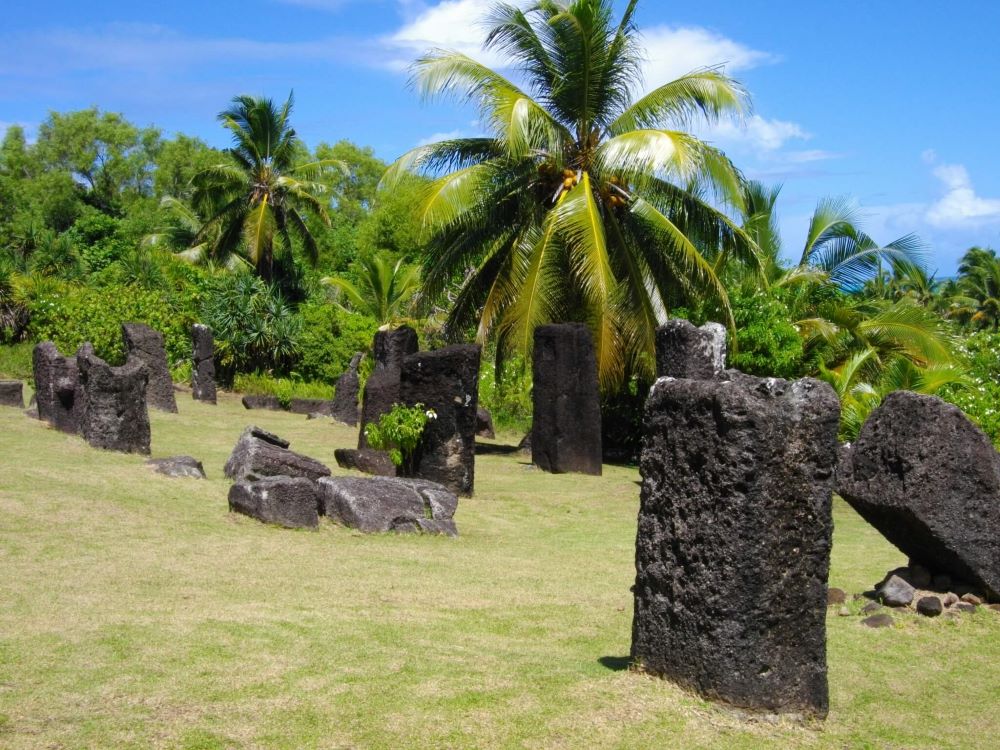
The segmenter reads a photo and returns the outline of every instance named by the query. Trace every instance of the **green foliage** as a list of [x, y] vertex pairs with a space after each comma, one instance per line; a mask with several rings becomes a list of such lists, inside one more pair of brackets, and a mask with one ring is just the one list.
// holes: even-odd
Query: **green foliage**
[[425, 410], [423, 404], [408, 407], [397, 403], [390, 411], [382, 416], [378, 423], [370, 423], [365, 426], [365, 435], [370, 445], [374, 448], [387, 451], [394, 464], [403, 469], [406, 474], [411, 467], [413, 455], [420, 442], [426, 424], [437, 417], [433, 410]]
[[30, 318], [28, 333], [32, 341], [52, 340], [64, 354], [73, 352], [86, 341], [92, 343], [96, 354], [111, 363], [118, 364], [124, 362], [124, 348], [120, 326], [127, 322], [143, 323], [163, 333], [169, 363], [174, 364], [190, 358], [190, 326], [195, 320], [194, 311], [164, 292], [145, 290], [135, 286], [75, 287], [67, 285], [58, 285], [44, 289], [30, 300], [28, 307]]
[[236, 372], [271, 371], [278, 373], [287, 373], [297, 357], [301, 324], [301, 320], [274, 289], [259, 278], [248, 273], [215, 278], [207, 291], [202, 308], [202, 322], [212, 329], [215, 339], [218, 374], [222, 382], [231, 382]]
[[736, 327], [736, 346], [731, 348], [729, 366], [749, 374], [769, 377], [794, 378], [802, 375], [804, 354], [802, 339], [792, 322], [790, 310], [777, 296], [761, 292], [753, 295], [733, 295], [731, 300]]
[[0, 346], [0, 378], [29, 381], [33, 379], [33, 367], [32, 354], [34, 346], [30, 341], [7, 346]]
[[114, 262], [119, 260], [130, 251], [130, 243], [120, 235], [120, 221], [95, 209], [87, 208], [66, 233], [73, 245], [79, 249], [80, 255], [88, 270], [92, 273], [100, 272]]
[[233, 383], [233, 390], [239, 393], [254, 395], [269, 395], [277, 397], [282, 406], [287, 408], [292, 400], [297, 398], [308, 399], [332, 399], [334, 394], [333, 388], [326, 383], [310, 382], [286, 378], [277, 378], [269, 375], [258, 373], [236, 374]]
[[521, 356], [516, 356], [503, 362], [498, 375], [495, 367], [482, 367], [480, 372], [479, 391], [479, 403], [490, 411], [496, 429], [523, 432], [530, 430], [532, 419], [532, 377], [530, 367]]
[[348, 368], [351, 359], [357, 351], [365, 352], [370, 349], [378, 325], [373, 319], [340, 309], [332, 304], [310, 303], [300, 307], [301, 330], [298, 340], [298, 358], [294, 370], [302, 379], [332, 383]]
[[967, 367], [968, 385], [947, 385], [940, 394], [947, 401], [958, 406], [984, 430], [1000, 450], [1000, 333], [981, 331], [968, 336], [958, 346]]
[[397, 260], [385, 253], [379, 253], [360, 260], [352, 266], [353, 279], [345, 276], [324, 277], [321, 282], [333, 289], [339, 304], [341, 299], [349, 309], [375, 319], [379, 325], [394, 325], [408, 310], [419, 287], [419, 271], [417, 267], [406, 265], [401, 257]]

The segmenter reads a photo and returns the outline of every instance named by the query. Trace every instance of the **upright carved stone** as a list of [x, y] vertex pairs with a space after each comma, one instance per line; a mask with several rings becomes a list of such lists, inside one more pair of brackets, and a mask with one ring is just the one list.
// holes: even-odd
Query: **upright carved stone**
[[148, 374], [145, 362], [131, 355], [124, 366], [112, 367], [93, 353], [93, 348], [86, 343], [79, 352], [77, 361], [85, 397], [81, 426], [84, 438], [94, 447], [128, 453], [149, 454], [151, 437], [146, 398]]
[[47, 341], [37, 344], [33, 351], [33, 369], [36, 393], [35, 394], [39, 419], [46, 421], [60, 431], [72, 434], [79, 433], [81, 429], [81, 422], [85, 397], [80, 380], [79, 370], [77, 364], [78, 355], [64, 358], [52, 342]]
[[23, 382], [19, 380], [0, 380], [0, 406], [9, 406], [21, 409], [24, 407], [23, 396]]
[[174, 413], [178, 411], [164, 345], [163, 334], [143, 324], [133, 323], [122, 324], [122, 330], [126, 351], [129, 358], [133, 356], [145, 364], [148, 374], [149, 381], [147, 389], [148, 404], [159, 410]]
[[377, 332], [374, 339], [374, 370], [369, 377], [364, 390], [358, 449], [369, 448], [364, 429], [366, 425], [377, 421], [399, 401], [400, 367], [405, 357], [418, 351], [417, 333], [411, 328], [404, 326], [395, 330]]
[[360, 363], [363, 358], [363, 353], [359, 352], [352, 357], [348, 370], [339, 377], [336, 386], [332, 409], [333, 418], [351, 426], [356, 426], [358, 422], [359, 369]]
[[935, 574], [943, 574], [984, 588], [991, 597], [1000, 600], [1000, 457], [987, 436], [966, 418], [958, 408], [933, 397], [902, 391], [890, 394], [869, 417], [853, 445], [843, 453], [837, 476], [837, 492], [864, 518], [913, 561]]
[[710, 379], [716, 377], [724, 371], [726, 364], [726, 332], [724, 327], [717, 323], [707, 323], [699, 328], [684, 319], [672, 319], [656, 330], [656, 353], [657, 375], [661, 377], [668, 377], [694, 379]]
[[414, 459], [413, 476], [443, 485], [458, 495], [471, 496], [474, 488], [475, 440], [477, 416], [479, 370], [481, 354], [479, 345], [457, 345], [431, 352], [413, 354], [404, 359], [401, 370], [400, 401], [409, 406], [420, 404], [437, 415], [427, 423]]
[[708, 697], [750, 709], [826, 716], [828, 705], [825, 633], [828, 570], [832, 533], [831, 499], [838, 447], [839, 402], [832, 388], [818, 381], [761, 379], [728, 370], [720, 380], [660, 379], [653, 387], [646, 405], [644, 446], [641, 459], [642, 487], [636, 547], [632, 657], [648, 672], [665, 676]]
[[596, 360], [590, 331], [585, 325], [573, 323], [541, 326], [535, 329], [533, 367], [533, 422], [530, 442], [533, 462], [544, 470], [554, 473], [574, 472], [595, 475], [602, 474], [602, 452], [601, 419]]
[[214, 354], [214, 337], [210, 328], [201, 324], [193, 324], [192, 329], [192, 348], [193, 352], [192, 371], [192, 395], [195, 400], [213, 404], [217, 403], [217, 391], [215, 379]]

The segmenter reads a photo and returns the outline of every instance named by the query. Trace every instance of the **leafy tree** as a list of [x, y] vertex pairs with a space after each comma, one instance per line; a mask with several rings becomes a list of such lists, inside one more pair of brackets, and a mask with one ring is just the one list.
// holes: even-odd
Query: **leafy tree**
[[391, 324], [405, 314], [420, 284], [419, 273], [417, 267], [406, 265], [402, 259], [395, 260], [387, 254], [378, 254], [369, 258], [360, 260], [356, 264], [356, 281], [340, 276], [323, 278], [322, 282], [338, 291], [346, 301], [348, 308], [374, 319], [380, 325]]
[[179, 134], [175, 138], [163, 142], [156, 156], [153, 183], [153, 194], [161, 198], [168, 196], [178, 199], [189, 199], [193, 192], [193, 180], [196, 175], [220, 161], [220, 153], [199, 139]]
[[204, 224], [199, 240], [210, 232], [218, 232], [213, 255], [225, 257], [237, 252], [242, 243], [249, 259], [261, 277], [268, 281], [275, 277], [275, 255], [291, 250], [293, 234], [297, 237], [307, 258], [315, 264], [318, 254], [317, 243], [303, 216], [303, 211], [311, 211], [325, 223], [329, 223], [326, 204], [319, 196], [327, 190], [321, 183], [304, 178], [319, 173], [334, 163], [323, 159], [296, 167], [300, 145], [296, 134], [289, 121], [292, 108], [292, 96], [279, 108], [272, 100], [243, 95], [235, 97], [230, 108], [220, 113], [219, 119], [233, 135], [233, 146], [225, 152], [231, 161], [212, 166], [195, 176], [195, 205], [217, 205], [222, 207]]
[[477, 103], [488, 137], [454, 139], [420, 147], [401, 157], [388, 172], [382, 187], [392, 189], [402, 174], [415, 171], [435, 176], [420, 215], [431, 237], [424, 267], [425, 290], [433, 298], [455, 281], [461, 285], [448, 319], [453, 331], [476, 321], [480, 341], [495, 336], [498, 353], [529, 351], [535, 326], [552, 321], [586, 321], [593, 331], [601, 382], [607, 389], [619, 386], [630, 369], [652, 374], [655, 329], [669, 308], [686, 295], [714, 299], [731, 325], [728, 297], [707, 256], [734, 256], [754, 265], [754, 243], [726, 214], [705, 200], [703, 189], [736, 206], [742, 206], [739, 173], [725, 155], [682, 129], [696, 117], [711, 122], [747, 111], [747, 96], [739, 85], [716, 69], [695, 71], [632, 101], [640, 79], [641, 52], [634, 16], [638, 0], [631, 0], [616, 23], [610, 0], [539, 1], [526, 11], [510, 4], [497, 4], [490, 15], [487, 48], [507, 55], [526, 84], [523, 89], [495, 71], [459, 53], [435, 50], [415, 62], [414, 81], [422, 96], [451, 95]]
[[973, 247], [966, 252], [959, 265], [959, 278], [956, 285], [958, 309], [958, 316], [964, 319], [975, 328], [988, 328], [995, 332], [1000, 330], [1000, 258], [993, 249]]

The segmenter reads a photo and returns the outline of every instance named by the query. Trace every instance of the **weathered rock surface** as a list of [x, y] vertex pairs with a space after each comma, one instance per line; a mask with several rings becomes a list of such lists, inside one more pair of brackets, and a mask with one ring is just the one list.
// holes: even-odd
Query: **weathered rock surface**
[[375, 335], [373, 345], [373, 356], [376, 370], [400, 368], [406, 357], [417, 352], [419, 347], [418, 336], [414, 329], [408, 326], [402, 326], [393, 330], [379, 331]]
[[52, 342], [46, 341], [35, 346], [33, 352], [33, 370], [35, 385], [35, 396], [39, 419], [46, 421], [60, 431], [72, 434], [80, 433], [85, 397], [80, 380], [77, 362], [78, 354], [68, 357], [63, 357]]
[[394, 405], [400, 401], [400, 368], [405, 357], [417, 352], [418, 348], [417, 333], [407, 325], [391, 331], [380, 331], [376, 333], [373, 346], [374, 358], [374, 368], [366, 383], [363, 396], [358, 448], [365, 449], [369, 448], [365, 431], [365, 426], [371, 423], [378, 422], [382, 415], [390, 411]]
[[828, 606], [839, 605], [846, 603], [846, 592], [839, 588], [834, 588], [832, 587], [827, 589], [827, 602]]
[[84, 393], [84, 405], [80, 423], [83, 436], [92, 447], [128, 453], [149, 454], [151, 435], [147, 406], [148, 369], [142, 360], [130, 354], [124, 366], [112, 367], [95, 355], [91, 346], [85, 343], [78, 354], [77, 361], [81, 383]]
[[412, 469], [414, 477], [438, 483], [461, 496], [471, 496], [474, 488], [476, 422], [481, 351], [479, 345], [457, 345], [430, 352], [412, 354], [405, 358], [401, 368], [400, 401], [410, 407], [421, 403], [426, 410], [433, 410], [436, 416], [426, 424], [420, 443], [414, 454]]
[[943, 611], [943, 605], [940, 598], [933, 596], [926, 596], [919, 599], [916, 605], [917, 612], [925, 616], [932, 617], [939, 616]]
[[457, 536], [454, 517], [458, 504], [457, 496], [441, 485], [423, 480], [379, 477], [368, 478], [338, 477], [319, 480], [321, 512], [346, 526], [368, 533], [393, 531], [435, 533]]
[[893, 619], [891, 615], [887, 614], [876, 614], [862, 620], [861, 625], [870, 628], [876, 629], [890, 627], [893, 623]]
[[252, 482], [270, 476], [279, 476], [305, 478], [314, 481], [331, 474], [330, 469], [318, 461], [290, 450], [288, 442], [257, 427], [251, 426], [244, 430], [224, 468], [225, 476], [239, 482]]
[[712, 379], [722, 374], [726, 366], [726, 329], [718, 323], [708, 323], [700, 327], [696, 327], [688, 321], [681, 319], [672, 319], [656, 330], [656, 360], [658, 376], [691, 379]]
[[24, 409], [23, 390], [23, 382], [19, 380], [0, 380], [0, 406], [5, 406], [14, 407], [20, 409]]
[[308, 415], [314, 413], [328, 416], [332, 415], [333, 401], [326, 399], [308, 399], [296, 398], [290, 400], [289, 411], [295, 414]]
[[352, 426], [357, 426], [359, 415], [359, 367], [364, 355], [360, 351], [353, 356], [348, 369], [337, 380], [331, 415], [336, 420]]
[[252, 410], [261, 410], [282, 411], [284, 410], [279, 400], [276, 396], [266, 395], [244, 395], [241, 400], [245, 409]]
[[538, 326], [534, 333], [533, 378], [533, 423], [530, 441], [533, 463], [548, 472], [557, 473], [574, 472], [593, 475], [602, 474], [602, 445], [601, 418], [596, 361], [591, 334], [586, 325], [573, 323]]
[[913, 561], [936, 573], [947, 573], [957, 580], [968, 581], [985, 590], [991, 597], [1000, 598], [1000, 456], [983, 433], [956, 408], [936, 398], [902, 391], [890, 394], [863, 426], [857, 441], [844, 453], [838, 473], [838, 492], [854, 509]]
[[397, 476], [397, 468], [390, 458], [387, 452], [368, 448], [370, 449], [338, 449], [333, 452], [338, 465], [343, 468], [360, 471], [371, 475], [393, 477]]
[[126, 352], [129, 358], [133, 357], [145, 364], [148, 376], [148, 383], [146, 392], [148, 406], [164, 411], [174, 413], [178, 411], [166, 354], [163, 335], [159, 332], [146, 325], [137, 323], [127, 323], [122, 325], [122, 332]]
[[491, 413], [488, 409], [480, 405], [477, 409], [476, 421], [476, 436], [491, 439], [495, 439], [496, 435]]
[[276, 524], [288, 528], [314, 528], [318, 526], [319, 495], [317, 484], [309, 479], [283, 476], [273, 476], [254, 481], [240, 481], [231, 487], [229, 493], [229, 507], [231, 511], [247, 515], [266, 523]]
[[194, 324], [192, 328], [192, 395], [194, 400], [215, 404], [217, 400], [217, 388], [215, 380], [214, 351], [214, 338], [211, 329], [204, 325]]
[[184, 478], [205, 479], [206, 475], [202, 463], [191, 456], [177, 456], [161, 459], [150, 459], [146, 463], [159, 473], [172, 478]]
[[905, 607], [910, 605], [913, 600], [915, 593], [915, 588], [902, 578], [896, 575], [891, 575], [878, 587], [877, 591], [880, 601], [888, 606], [895, 607]]
[[635, 611], [631, 655], [647, 671], [670, 678], [707, 696], [749, 709], [826, 715], [828, 704], [825, 632], [827, 585], [832, 531], [831, 498], [838, 447], [839, 401], [830, 386], [810, 379], [793, 382], [757, 378], [730, 371], [720, 380], [659, 380], [651, 390], [646, 409], [641, 471], [643, 477], [636, 547]]

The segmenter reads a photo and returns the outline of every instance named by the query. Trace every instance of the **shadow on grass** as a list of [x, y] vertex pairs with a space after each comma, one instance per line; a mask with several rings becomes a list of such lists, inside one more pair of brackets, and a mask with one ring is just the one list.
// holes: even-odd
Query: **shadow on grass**
[[599, 663], [607, 669], [613, 671], [626, 671], [630, 668], [632, 661], [630, 656], [603, 656], [598, 659]]
[[501, 445], [476, 442], [475, 447], [475, 455], [511, 455], [516, 453], [520, 450], [518, 446]]

